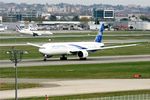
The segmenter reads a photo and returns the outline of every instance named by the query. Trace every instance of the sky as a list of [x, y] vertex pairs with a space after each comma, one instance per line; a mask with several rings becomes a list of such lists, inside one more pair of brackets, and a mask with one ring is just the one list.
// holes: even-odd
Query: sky
[[37, 3], [46, 4], [44, 3], [53, 4], [63, 3], [76, 4], [81, 4], [85, 5], [98, 4], [103, 3], [101, 4], [106, 4], [119, 5], [117, 4], [126, 5], [131, 5], [129, 4], [137, 5], [146, 6], [150, 6], [150, 0], [0, 0], [0, 1], [8, 3], [12, 2], [15, 3], [26, 3], [30, 4]]

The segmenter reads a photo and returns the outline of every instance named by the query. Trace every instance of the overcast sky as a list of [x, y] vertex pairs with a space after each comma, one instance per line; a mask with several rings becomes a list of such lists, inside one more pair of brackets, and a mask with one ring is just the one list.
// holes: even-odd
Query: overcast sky
[[86, 5], [97, 4], [103, 3], [101, 4], [110, 4], [115, 5], [120, 4], [125, 5], [134, 4], [144, 6], [150, 6], [150, 0], [0, 0], [0, 1], [10, 3], [10, 2], [19, 3], [28, 3], [30, 4], [35, 3], [39, 3], [46, 4], [44, 3], [55, 4], [62, 3], [77, 4], [82, 4]]

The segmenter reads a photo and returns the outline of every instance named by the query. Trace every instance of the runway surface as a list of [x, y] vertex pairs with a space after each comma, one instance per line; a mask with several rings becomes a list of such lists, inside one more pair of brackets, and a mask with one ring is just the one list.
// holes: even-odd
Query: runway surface
[[[111, 92], [121, 91], [136, 90], [150, 89], [150, 79], [85, 79], [67, 80], [39, 80], [38, 78], [39, 83], [42, 84], [55, 84], [55, 86], [51, 87], [52, 86], [47, 87], [43, 87], [28, 89], [19, 89], [18, 92], [18, 97], [25, 97], [23, 98], [32, 97], [39, 97], [43, 96], [44, 97], [45, 95], [52, 96], [70, 95], [81, 94], [94, 93]], [[12, 98], [14, 98], [15, 94], [14, 96], [15, 91], [13, 90], [7, 90], [5, 91], [0, 91], [0, 100]], [[31, 81], [27, 79], [26, 79], [23, 81]], [[2, 82], [4, 82], [2, 78], [1, 81]]]
[[[89, 64], [104, 63], [111, 63], [126, 62], [130, 62], [145, 61], [150, 61], [150, 55], [129, 55], [127, 56], [106, 56], [92, 57], [88, 57], [87, 60], [78, 60], [80, 59], [76, 57], [74, 58], [68, 58], [68, 60], [64, 61], [60, 61], [59, 58], [49, 58], [48, 61], [45, 62], [41, 59], [23, 59], [23, 62], [22, 60], [19, 64], [18, 62], [18, 67], [23, 67], [38, 66], [54, 65], [60, 65], [75, 64]], [[0, 60], [0, 67], [13, 67], [14, 65], [11, 61], [7, 60]]]

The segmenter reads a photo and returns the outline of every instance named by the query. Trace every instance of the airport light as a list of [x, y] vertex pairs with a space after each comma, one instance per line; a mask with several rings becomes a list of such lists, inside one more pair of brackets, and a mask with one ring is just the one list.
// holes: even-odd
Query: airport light
[[15, 71], [15, 100], [18, 100], [18, 92], [17, 94], [18, 86], [18, 78], [17, 80], [18, 76], [17, 73], [18, 75], [17, 70], [17, 63], [19, 63], [21, 61], [23, 53], [25, 53], [21, 50], [15, 50], [13, 46], [12, 50], [8, 51], [7, 54], [9, 54], [9, 57], [11, 61], [16, 65], [14, 65]]

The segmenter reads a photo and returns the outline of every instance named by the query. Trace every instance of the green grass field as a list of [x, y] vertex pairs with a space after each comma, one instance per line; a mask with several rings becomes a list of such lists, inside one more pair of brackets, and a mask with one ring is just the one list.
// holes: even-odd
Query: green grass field
[[[57, 78], [57, 79], [61, 78], [70, 79], [91, 79], [111, 79], [115, 78], [120, 79], [132, 79], [134, 74], [141, 74], [142, 76], [142, 78], [150, 78], [150, 62], [134, 62], [130, 63], [117, 63], [99, 64], [89, 64], [71, 65], [63, 65], [47, 66], [43, 66], [25, 67], [19, 67], [18, 70], [18, 77], [21, 78], [48, 78], [53, 79]], [[0, 77], [3, 78], [13, 78], [14, 76], [14, 68], [0, 68]]]
[[[15, 90], [15, 84], [9, 83], [0, 83], [0, 91], [7, 90]], [[39, 84], [35, 84], [31, 83], [33, 84], [29, 83], [19, 83], [18, 85], [18, 89], [30, 88], [41, 87], [41, 85]]]
[[[91, 35], [84, 35], [86, 36], [77, 37], [79, 36], [75, 37], [74, 36], [72, 37], [73, 36], [67, 37], [53, 37], [55, 36], [51, 37], [44, 37], [46, 38], [41, 37], [25, 38], [17, 38], [13, 37], [15, 38], [4, 39], [0, 39], [0, 43], [2, 44], [7, 43], [21, 43], [34, 42], [38, 43], [43, 42], [50, 42], [47, 40], [51, 39], [51, 42], [68, 42], [73, 41], [71, 42], [86, 41], [93, 41], [95, 38], [95, 36]], [[149, 39], [150, 37], [150, 35], [146, 36], [148, 35], [143, 35], [141, 36], [104, 36], [104, 40], [117, 40], [115, 39], [120, 40], [126, 40], [131, 39], [129, 40], [136, 39]]]

